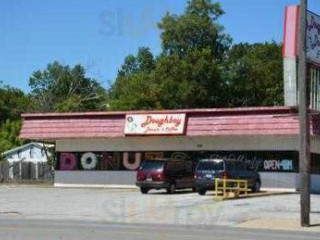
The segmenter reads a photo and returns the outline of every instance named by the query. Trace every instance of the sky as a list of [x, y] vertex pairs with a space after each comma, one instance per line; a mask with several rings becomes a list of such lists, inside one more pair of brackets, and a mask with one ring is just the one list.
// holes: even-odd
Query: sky
[[[135, 54], [140, 46], [149, 47], [156, 56], [161, 50], [160, 32], [157, 28], [157, 24], [166, 12], [178, 14], [182, 13], [186, 6], [187, 0], [56, 0], [52, 1], [46, 0], [0, 0], [0, 81], [11, 86], [20, 88], [26, 92], [30, 91], [28, 84], [29, 78], [35, 70], [45, 70], [48, 63], [56, 61], [72, 66], [76, 64], [82, 64], [90, 77], [97, 79], [106, 89], [114, 79], [125, 57], [129, 54]], [[226, 13], [219, 21], [225, 28], [225, 32], [232, 36], [234, 43], [243, 42], [261, 42], [274, 40], [281, 43], [283, 36], [284, 10], [286, 5], [298, 5], [300, 0], [219, 0]], [[319, 0], [309, 0], [309, 10], [320, 13]]]

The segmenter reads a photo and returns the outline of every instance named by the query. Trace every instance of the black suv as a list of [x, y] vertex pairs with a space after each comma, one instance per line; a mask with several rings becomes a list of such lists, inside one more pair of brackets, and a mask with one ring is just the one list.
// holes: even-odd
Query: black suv
[[175, 159], [158, 159], [154, 160], [147, 160], [143, 162], [137, 173], [136, 180], [136, 186], [140, 187], [141, 193], [146, 194], [149, 190], [154, 189], [158, 190], [161, 189], [166, 189], [168, 193], [174, 193], [176, 189], [184, 189], [189, 188], [194, 189], [193, 166], [192, 162], [190, 161]]
[[194, 177], [195, 179], [195, 185], [197, 190], [200, 195], [205, 195], [207, 190], [214, 190], [215, 186], [215, 178], [222, 178], [239, 179], [248, 180], [248, 184], [253, 192], [259, 192], [261, 187], [261, 181], [259, 173], [250, 169], [250, 167], [244, 163], [240, 161], [235, 160], [211, 159], [204, 159], [199, 161], [198, 165], [197, 165]]

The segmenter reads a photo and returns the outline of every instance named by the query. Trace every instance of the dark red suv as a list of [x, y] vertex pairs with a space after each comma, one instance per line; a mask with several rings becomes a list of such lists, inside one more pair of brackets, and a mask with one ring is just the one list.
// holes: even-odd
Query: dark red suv
[[191, 161], [182, 160], [178, 159], [158, 159], [154, 160], [147, 160], [143, 162], [137, 173], [136, 180], [136, 184], [140, 189], [142, 194], [147, 194], [149, 190], [154, 189], [158, 190], [162, 189], [166, 189], [168, 193], [174, 193], [176, 189], [185, 189], [189, 188], [194, 190], [193, 165]]

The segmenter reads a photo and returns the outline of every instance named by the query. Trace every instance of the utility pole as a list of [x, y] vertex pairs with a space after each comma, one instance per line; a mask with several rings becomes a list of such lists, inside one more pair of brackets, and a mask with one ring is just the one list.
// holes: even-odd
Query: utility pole
[[300, 6], [299, 23], [299, 27], [298, 52], [299, 56], [298, 73], [299, 106], [299, 123], [300, 127], [299, 142], [299, 163], [301, 184], [300, 187], [300, 200], [301, 222], [301, 226], [305, 227], [310, 226], [310, 125], [308, 111], [309, 104], [308, 101], [308, 93], [307, 72], [306, 39], [306, 27], [307, 5], [307, 0], [301, 0]]

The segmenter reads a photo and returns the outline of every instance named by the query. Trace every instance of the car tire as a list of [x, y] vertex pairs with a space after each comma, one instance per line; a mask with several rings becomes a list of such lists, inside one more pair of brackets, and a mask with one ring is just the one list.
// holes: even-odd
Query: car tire
[[253, 185], [251, 191], [252, 189], [253, 194], [254, 193], [260, 192], [261, 186], [261, 182], [257, 180], [256, 180]]
[[147, 188], [141, 187], [140, 190], [142, 194], [147, 194], [149, 191], [149, 189]]
[[167, 189], [166, 189], [168, 194], [173, 194], [175, 192], [176, 188], [174, 183], [171, 183]]
[[198, 194], [202, 196], [205, 195], [207, 190], [205, 189], [200, 189], [202, 190], [198, 190]]

